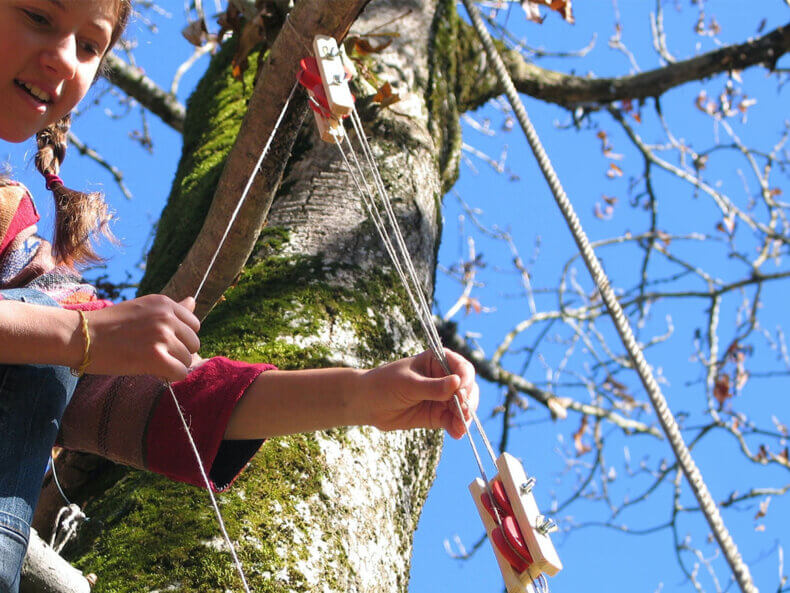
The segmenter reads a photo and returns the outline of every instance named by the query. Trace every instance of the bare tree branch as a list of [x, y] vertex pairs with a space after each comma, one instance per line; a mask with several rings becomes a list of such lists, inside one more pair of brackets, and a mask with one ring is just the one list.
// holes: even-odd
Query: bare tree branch
[[72, 566], [41, 539], [35, 530], [31, 529], [30, 540], [22, 570], [22, 578], [20, 586], [20, 593], [90, 593], [91, 585], [82, 572]]
[[[671, 89], [691, 81], [703, 79], [716, 74], [738, 70], [761, 64], [771, 69], [775, 68], [777, 61], [790, 50], [790, 25], [785, 25], [751, 41], [726, 47], [656, 69], [629, 76], [596, 79], [570, 75], [540, 67], [526, 61], [518, 51], [512, 50], [503, 53], [503, 58], [518, 91], [538, 99], [568, 107], [584, 104], [608, 103], [625, 99], [642, 99], [659, 96]], [[504, 92], [494, 80], [487, 80], [488, 84], [476, 84], [468, 91], [481, 94], [467, 96], [466, 108], [474, 108]], [[480, 78], [488, 78], [492, 75], [480, 72]]]
[[186, 110], [176, 97], [161, 88], [138, 68], [132, 66], [114, 54], [109, 52], [105, 58], [106, 70], [103, 74], [107, 80], [135, 99], [142, 105], [160, 118], [166, 124], [177, 131], [182, 132]]
[[445, 345], [461, 354], [474, 364], [477, 374], [483, 379], [512, 388], [531, 397], [546, 407], [555, 415], [559, 415], [568, 410], [607, 420], [620, 428], [627, 434], [639, 433], [646, 434], [662, 439], [662, 435], [657, 428], [625, 417], [610, 410], [584, 403], [543, 390], [527, 380], [504, 369], [500, 366], [483, 357], [480, 351], [470, 348], [464, 339], [456, 333], [454, 323], [435, 318], [435, 323]]

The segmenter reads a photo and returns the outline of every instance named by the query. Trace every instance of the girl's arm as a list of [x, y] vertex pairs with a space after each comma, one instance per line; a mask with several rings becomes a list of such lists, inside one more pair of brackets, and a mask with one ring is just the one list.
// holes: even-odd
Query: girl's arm
[[77, 368], [82, 361], [84, 350], [84, 344], [81, 332], [81, 322], [78, 312], [59, 308], [9, 300], [0, 300], [0, 361], [4, 364], [51, 364]]
[[337, 368], [296, 371], [270, 371], [260, 374], [248, 389], [234, 411], [225, 432], [225, 439], [257, 439], [351, 425], [372, 425], [384, 430], [419, 428], [442, 428], [458, 439], [464, 434], [467, 425], [458, 416], [452, 396], [456, 391], [462, 393], [465, 400], [465, 421], [477, 406], [479, 395], [472, 365], [461, 356], [448, 350], [447, 357], [453, 374], [445, 376], [431, 352], [427, 351], [417, 356], [400, 360], [369, 371], [346, 368]]
[[[198, 331], [200, 323], [192, 313], [195, 301], [191, 298], [179, 303], [160, 295], [148, 295], [107, 308], [86, 313], [91, 340], [88, 374], [129, 375], [149, 374], [173, 381], [185, 378], [194, 353], [199, 349]], [[0, 364], [52, 364], [77, 368], [82, 363], [86, 345], [79, 312], [10, 300], [0, 300]]]

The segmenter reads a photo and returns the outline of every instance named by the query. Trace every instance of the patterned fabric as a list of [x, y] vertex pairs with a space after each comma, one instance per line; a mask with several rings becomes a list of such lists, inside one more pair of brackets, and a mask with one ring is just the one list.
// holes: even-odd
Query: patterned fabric
[[33, 259], [41, 245], [41, 240], [36, 236], [32, 236], [23, 240], [17, 249], [8, 250], [5, 256], [0, 263], [0, 285], [6, 287]]
[[27, 287], [36, 289], [50, 296], [62, 306], [70, 309], [93, 310], [109, 306], [110, 302], [98, 298], [96, 288], [83, 282], [79, 274], [73, 267], [63, 264], [57, 264], [51, 252], [51, 244], [36, 235], [39, 217], [29, 191], [19, 183], [7, 181], [0, 188], [0, 289]]

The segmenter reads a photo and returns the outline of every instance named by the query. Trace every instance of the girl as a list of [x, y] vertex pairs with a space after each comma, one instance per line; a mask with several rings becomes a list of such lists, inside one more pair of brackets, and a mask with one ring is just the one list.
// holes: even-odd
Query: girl
[[[478, 393], [471, 364], [452, 352], [447, 353], [454, 374], [444, 377], [429, 351], [370, 371], [345, 368], [281, 372], [269, 365], [235, 362], [221, 357], [204, 361], [197, 356], [199, 324], [191, 298], [178, 303], [160, 295], [149, 295], [113, 306], [96, 298], [95, 289], [82, 283], [75, 268], [96, 258], [88, 236], [107, 227], [108, 215], [100, 196], [69, 190], [58, 175], [64, 157], [70, 113], [95, 80], [103, 58], [121, 34], [131, 11], [129, 0], [0, 0], [0, 139], [18, 143], [35, 135], [39, 149], [35, 161], [56, 201], [56, 230], [52, 245], [36, 236], [37, 213], [28, 190], [7, 178], [0, 179], [0, 426], [3, 435], [0, 450], [0, 591], [16, 593], [31, 520], [50, 450], [57, 437], [64, 446], [96, 453], [133, 466], [154, 470], [179, 480], [202, 483], [171, 399], [163, 395], [162, 378], [172, 381], [215, 489], [227, 487], [267, 437], [344, 425], [372, 425], [384, 430], [424, 427], [445, 429], [457, 439], [464, 433], [470, 412], [477, 407]], [[456, 391], [465, 395], [466, 419], [454, 414], [451, 398]]]

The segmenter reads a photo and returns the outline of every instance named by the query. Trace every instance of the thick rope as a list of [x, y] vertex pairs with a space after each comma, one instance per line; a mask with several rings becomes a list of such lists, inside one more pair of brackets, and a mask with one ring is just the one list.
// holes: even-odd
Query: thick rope
[[503, 88], [536, 159], [578, 247], [586, 265], [605, 303], [624, 346], [631, 359], [682, 470], [723, 553], [742, 592], [747, 593], [758, 593], [749, 571], [724, 523], [716, 503], [712, 497], [683, 439], [680, 430], [638, 344], [625, 314], [611, 287], [610, 282], [594, 252], [569, 199], [530, 120], [503, 62], [472, 0], [462, 0], [500, 83]]

